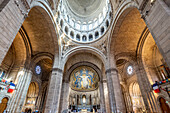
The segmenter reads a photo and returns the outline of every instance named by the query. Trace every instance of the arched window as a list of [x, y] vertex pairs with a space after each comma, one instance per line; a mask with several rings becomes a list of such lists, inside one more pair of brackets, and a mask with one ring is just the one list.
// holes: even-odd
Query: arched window
[[169, 113], [170, 112], [170, 108], [169, 108], [168, 104], [167, 104], [165, 99], [161, 97], [159, 100], [161, 109], [162, 111], [162, 113]]
[[107, 29], [109, 26], [109, 21], [107, 19], [106, 24]]
[[76, 40], [79, 41], [80, 41], [80, 35], [78, 33], [76, 36]]
[[89, 36], [89, 41], [92, 41], [93, 39], [93, 35], [91, 33]]
[[99, 36], [99, 32], [97, 30], [95, 33], [95, 38], [97, 39]]
[[66, 25], [65, 29], [65, 33], [68, 34], [68, 27]]
[[60, 23], [61, 28], [63, 28], [63, 20], [61, 18]]
[[74, 32], [72, 30], [70, 33], [71, 38], [74, 38]]
[[87, 41], [87, 39], [86, 35], [83, 35], [82, 37], [82, 41]]
[[104, 32], [104, 27], [102, 27], [101, 30], [101, 36]]

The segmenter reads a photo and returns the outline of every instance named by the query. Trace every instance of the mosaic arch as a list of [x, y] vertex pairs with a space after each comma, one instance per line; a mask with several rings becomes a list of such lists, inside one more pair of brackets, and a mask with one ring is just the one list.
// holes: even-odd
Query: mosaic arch
[[82, 91], [89, 91], [97, 89], [99, 85], [99, 77], [97, 73], [93, 68], [86, 66], [81, 66], [73, 70], [72, 74], [71, 72], [70, 81], [70, 86], [73, 90]]

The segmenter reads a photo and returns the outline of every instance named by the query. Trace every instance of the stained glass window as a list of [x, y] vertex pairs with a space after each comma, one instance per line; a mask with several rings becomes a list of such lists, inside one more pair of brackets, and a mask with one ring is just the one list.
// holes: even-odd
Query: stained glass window
[[41, 72], [41, 68], [38, 64], [35, 68], [36, 75], [37, 73], [39, 75]]
[[133, 73], [133, 67], [131, 65], [127, 67], [127, 73], [130, 75], [134, 74]]

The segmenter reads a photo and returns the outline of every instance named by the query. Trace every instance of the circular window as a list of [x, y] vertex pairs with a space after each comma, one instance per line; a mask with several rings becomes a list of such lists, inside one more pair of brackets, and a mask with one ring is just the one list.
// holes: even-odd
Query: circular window
[[41, 68], [38, 64], [35, 68], [36, 75], [37, 73], [39, 75], [41, 72]]
[[127, 73], [130, 75], [134, 74], [133, 73], [133, 68], [130, 64], [127, 68]]

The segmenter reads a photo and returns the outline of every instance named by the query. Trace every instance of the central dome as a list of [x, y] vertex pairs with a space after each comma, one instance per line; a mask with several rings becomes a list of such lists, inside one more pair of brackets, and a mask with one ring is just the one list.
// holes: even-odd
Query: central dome
[[58, 16], [57, 20], [58, 24], [58, 28], [59, 28], [61, 32], [60, 31], [61, 35], [63, 33], [66, 38], [70, 38], [72, 42], [73, 41], [81, 43], [89, 43], [99, 39], [104, 35], [106, 34], [106, 32], [108, 29], [112, 19], [112, 12], [111, 5], [109, 1], [110, 0], [61, 0], [58, 7]]
[[102, 2], [101, 1], [103, 0], [67, 0], [67, 3], [69, 7], [72, 11], [74, 13], [79, 16], [84, 17], [85, 17], [89, 16], [95, 12], [99, 9]]

